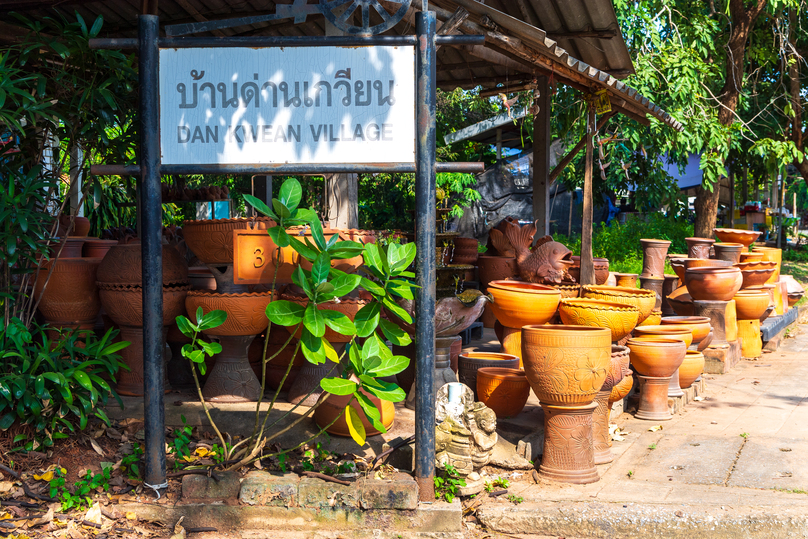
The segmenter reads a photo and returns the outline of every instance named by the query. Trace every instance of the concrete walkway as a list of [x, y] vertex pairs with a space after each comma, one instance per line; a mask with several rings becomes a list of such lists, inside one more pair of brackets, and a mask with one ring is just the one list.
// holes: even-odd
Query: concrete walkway
[[[601, 481], [585, 486], [565, 485], [542, 480], [535, 484], [513, 482], [509, 492], [525, 499], [518, 506], [504, 500], [484, 503], [477, 513], [478, 520], [489, 530], [512, 534], [532, 534], [565, 537], [761, 537], [808, 537], [808, 384], [808, 332], [804, 331], [783, 341], [781, 348], [755, 361], [742, 361], [727, 375], [705, 375], [705, 400], [690, 403], [683, 412], [666, 422], [641, 421], [626, 413], [612, 419], [624, 432], [625, 441], [614, 442], [615, 461], [599, 467]], [[648, 430], [659, 425], [662, 430]]]

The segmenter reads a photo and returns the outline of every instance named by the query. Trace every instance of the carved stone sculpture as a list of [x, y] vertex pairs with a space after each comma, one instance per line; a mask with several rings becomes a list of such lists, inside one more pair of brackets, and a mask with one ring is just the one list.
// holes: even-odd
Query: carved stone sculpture
[[469, 388], [463, 384], [459, 398], [454, 402], [449, 402], [449, 384], [445, 384], [438, 392], [436, 403], [436, 419], [437, 423], [435, 436], [436, 450], [435, 460], [437, 468], [444, 469], [448, 463], [456, 468], [458, 475], [465, 477], [474, 471], [487, 465], [498, 439], [495, 412], [480, 402], [473, 402], [473, 394]]
[[539, 239], [531, 251], [529, 247], [528, 238], [532, 239], [536, 229], [535, 225], [520, 226], [509, 222], [505, 233], [515, 250], [517, 266], [522, 280], [542, 284], [557, 284], [563, 281], [573, 282], [568, 270], [572, 263], [570, 259], [572, 253], [566, 246], [553, 240], [549, 235]]

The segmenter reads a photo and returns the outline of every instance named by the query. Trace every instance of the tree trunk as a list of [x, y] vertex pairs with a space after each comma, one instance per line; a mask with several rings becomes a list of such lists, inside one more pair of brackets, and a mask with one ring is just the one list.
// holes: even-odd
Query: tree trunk
[[[789, 34], [788, 38], [791, 45], [790, 50], [794, 53], [791, 57], [794, 61], [789, 66], [789, 85], [791, 106], [793, 110], [793, 116], [791, 124], [791, 134], [792, 140], [797, 148], [803, 152], [805, 151], [804, 142], [805, 144], [806, 134], [802, 129], [802, 109], [800, 95], [800, 58], [795, 57], [797, 49], [797, 10], [792, 8], [789, 12]], [[808, 158], [804, 157], [802, 161], [795, 160], [794, 164], [806, 183], [808, 183]]]
[[[750, 32], [757, 18], [765, 7], [767, 0], [755, 0], [754, 6], [748, 10], [744, 7], [744, 0], [729, 0], [732, 22], [729, 40], [727, 46], [727, 55], [725, 67], [725, 83], [719, 96], [719, 102], [718, 121], [725, 126], [730, 126], [733, 122], [743, 84], [746, 46]], [[716, 224], [720, 186], [718, 182], [710, 188], [703, 186], [698, 187], [695, 205], [696, 218], [694, 230], [695, 236], [711, 238]]]

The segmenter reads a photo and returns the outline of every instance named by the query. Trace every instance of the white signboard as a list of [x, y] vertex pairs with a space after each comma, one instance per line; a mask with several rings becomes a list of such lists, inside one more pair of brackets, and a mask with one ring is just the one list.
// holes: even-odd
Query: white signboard
[[381, 163], [413, 163], [415, 150], [415, 116], [414, 47], [371, 47], [234, 48], [160, 49], [160, 98], [162, 163], [174, 164]]

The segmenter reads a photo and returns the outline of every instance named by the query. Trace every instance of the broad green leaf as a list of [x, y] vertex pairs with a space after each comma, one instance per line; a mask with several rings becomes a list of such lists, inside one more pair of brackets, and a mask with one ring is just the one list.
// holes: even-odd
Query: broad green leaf
[[416, 243], [409, 243], [407, 244], [397, 246], [397, 249], [391, 249], [396, 244], [390, 244], [388, 251], [388, 263], [390, 268], [390, 272], [394, 274], [399, 271], [405, 270], [414, 261], [416, 254]]
[[335, 297], [342, 297], [353, 291], [359, 285], [363, 278], [361, 276], [354, 274], [344, 274], [338, 275], [329, 282], [334, 286], [334, 290], [332, 292]]
[[414, 286], [410, 283], [402, 280], [390, 279], [386, 285], [386, 289], [390, 294], [411, 300], [414, 299]]
[[180, 315], [176, 317], [176, 322], [179, 329], [187, 338], [192, 338], [195, 332], [194, 327], [188, 319], [184, 315]]
[[357, 331], [354, 324], [347, 315], [340, 312], [326, 309], [320, 311], [325, 320], [325, 324], [333, 330], [343, 335], [353, 336]]
[[369, 397], [368, 398], [362, 391], [354, 393], [366, 417], [376, 429], [383, 433], [388, 432], [381, 422], [381, 414]]
[[292, 274], [292, 279], [293, 283], [302, 288], [310, 300], [314, 300], [312, 290], [305, 272], [299, 264], [295, 269]]
[[289, 237], [290, 244], [296, 252], [302, 256], [306, 259], [311, 262], [315, 260], [319, 252], [290, 234]]
[[406, 394], [403, 389], [394, 384], [389, 383], [379, 380], [376, 381], [382, 386], [381, 388], [370, 385], [364, 385], [366, 390], [382, 400], [392, 402], [400, 402], [406, 399]]
[[202, 331], [209, 329], [215, 328], [220, 326], [226, 321], [227, 317], [227, 313], [222, 310], [214, 310], [204, 315], [202, 323], [199, 324], [199, 330]]
[[323, 282], [315, 287], [315, 292], [317, 295], [319, 304], [332, 299], [335, 297], [333, 293], [335, 287], [330, 282]]
[[394, 375], [406, 369], [410, 362], [409, 357], [398, 355], [391, 358], [382, 359], [380, 365], [367, 371], [367, 374], [377, 377], [385, 377]]
[[279, 247], [285, 247], [290, 245], [290, 236], [283, 228], [279, 226], [267, 228], [267, 232], [271, 238], [274, 243]]
[[298, 180], [293, 178], [291, 178], [284, 181], [281, 187], [279, 195], [279, 200], [290, 212], [294, 212], [297, 208], [302, 198], [302, 188]]
[[380, 318], [380, 305], [376, 302], [371, 302], [359, 310], [355, 316], [354, 322], [357, 336], [362, 337], [367, 337], [373, 333], [378, 325]]
[[319, 249], [321, 251], [325, 251], [327, 244], [324, 235], [321, 222], [318, 219], [310, 221], [310, 225], [313, 239], [315, 244]]
[[362, 287], [370, 293], [380, 297], [386, 294], [385, 288], [373, 281], [369, 279], [364, 277], [360, 277]]
[[364, 369], [362, 367], [362, 361], [359, 346], [354, 342], [348, 344], [349, 349], [348, 352], [349, 359], [354, 372], [357, 374], [361, 374], [364, 373]]
[[9, 412], [0, 419], [0, 430], [7, 430], [14, 422], [16, 418], [15, 414], [13, 412]]
[[365, 252], [364, 256], [365, 264], [378, 272], [382, 275], [385, 273], [378, 245], [376, 244], [367, 244], [365, 247]]
[[405, 346], [411, 344], [412, 340], [411, 336], [395, 324], [385, 319], [380, 319], [379, 325], [386, 338], [393, 344], [399, 346]]
[[303, 319], [303, 315], [305, 307], [297, 303], [286, 300], [277, 300], [269, 303], [266, 309], [266, 316], [272, 323], [287, 327], [293, 326], [300, 323]]
[[343, 396], [353, 394], [357, 389], [357, 384], [353, 381], [340, 378], [326, 378], [320, 381], [320, 384], [323, 389], [331, 394]]
[[323, 315], [314, 303], [309, 303], [304, 312], [303, 319], [303, 323], [306, 329], [307, 329], [316, 337], [322, 337], [325, 333], [325, 319]]
[[323, 364], [326, 360], [326, 356], [322, 338], [315, 337], [309, 330], [304, 327], [302, 331], [301, 340], [301, 349], [306, 359], [313, 364]]
[[366, 439], [366, 432], [361, 420], [356, 410], [350, 405], [348, 405], [345, 412], [347, 425], [352, 438], [360, 446], [364, 446]]
[[212, 356], [217, 354], [221, 352], [222, 348], [220, 344], [216, 342], [206, 342], [198, 339], [197, 343], [204, 351], [208, 356]]
[[73, 378], [83, 387], [89, 391], [92, 391], [93, 389], [92, 383], [89, 377], [85, 372], [77, 370], [73, 374]]
[[328, 277], [331, 268], [329, 255], [325, 252], [321, 252], [317, 257], [312, 265], [311, 274], [314, 285], [318, 285], [326, 281]]
[[339, 363], [341, 358], [329, 341], [324, 337], [321, 339], [325, 354], [327, 359], [335, 363]]
[[262, 214], [271, 218], [276, 221], [279, 220], [275, 212], [270, 209], [264, 202], [257, 198], [252, 195], [247, 194], [243, 194], [243, 197], [247, 203], [251, 205], [257, 211]]
[[281, 201], [277, 199], [272, 199], [272, 206], [275, 212], [281, 219], [281, 220], [290, 218], [292, 215], [290, 209], [287, 207]]
[[393, 301], [393, 300], [386, 296], [382, 300], [384, 307], [394, 314], [407, 323], [412, 323], [412, 318], [409, 313]]
[[373, 333], [365, 341], [362, 347], [361, 356], [363, 360], [363, 367], [367, 368], [366, 360], [371, 357], [380, 355], [381, 342], [377, 334]]

